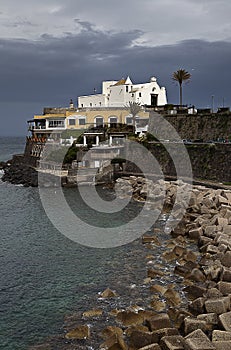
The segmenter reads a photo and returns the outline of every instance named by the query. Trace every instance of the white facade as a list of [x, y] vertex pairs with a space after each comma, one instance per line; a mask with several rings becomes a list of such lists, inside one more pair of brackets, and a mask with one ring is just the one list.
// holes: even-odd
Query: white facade
[[133, 84], [130, 78], [128, 76], [127, 79], [122, 79], [118, 81], [106, 81], [102, 83], [102, 94], [97, 94], [85, 96], [78, 97], [78, 107], [81, 108], [111, 107], [125, 107], [130, 101], [133, 102], [139, 103], [142, 105], [155, 106], [164, 106], [167, 102], [166, 92], [165, 88], [159, 86], [155, 77], [152, 77], [148, 83], [137, 84]]

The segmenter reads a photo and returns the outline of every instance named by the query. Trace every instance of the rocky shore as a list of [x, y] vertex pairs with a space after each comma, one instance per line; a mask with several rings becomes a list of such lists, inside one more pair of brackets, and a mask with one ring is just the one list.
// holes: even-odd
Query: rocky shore
[[2, 177], [2, 181], [11, 182], [9, 183], [16, 184], [16, 185], [20, 184], [26, 187], [37, 187], [38, 185], [38, 176], [37, 172], [34, 167], [30, 165], [23, 162], [14, 161], [14, 159], [13, 159], [6, 162], [1, 162], [0, 165], [0, 169], [4, 171], [4, 173]]
[[[39, 346], [32, 347], [31, 350], [65, 349], [143, 350], [231, 350], [231, 191], [220, 189], [211, 189], [201, 186], [193, 187], [188, 207], [185, 209], [184, 196], [187, 192], [189, 185], [178, 181], [174, 182], [165, 182], [161, 180], [155, 183], [143, 178], [130, 177], [117, 180], [116, 190], [121, 197], [131, 194], [136, 201], [143, 202], [149, 197], [150, 210], [160, 207], [164, 190], [166, 195], [164, 203], [164, 212], [171, 210], [177, 197], [177, 191], [182, 193], [182, 201], [178, 205], [173, 215], [177, 219], [184, 208], [185, 212], [182, 220], [169, 234], [165, 244], [161, 243], [161, 229], [155, 228], [152, 233], [145, 234], [142, 238], [142, 243], [147, 251], [146, 258], [147, 274], [144, 278], [143, 284], [148, 290], [149, 295], [135, 303], [131, 292], [130, 306], [125, 308], [117, 308], [120, 297], [116, 291], [109, 288], [99, 294], [95, 302], [96, 307], [76, 314], [66, 319], [65, 328], [65, 334], [58, 339]], [[176, 278], [173, 283], [169, 283], [168, 275], [172, 277], [171, 272], [171, 265]], [[156, 257], [153, 253], [157, 247], [159, 251], [160, 259], [156, 262]], [[100, 307], [101, 303], [107, 304], [107, 308]]]

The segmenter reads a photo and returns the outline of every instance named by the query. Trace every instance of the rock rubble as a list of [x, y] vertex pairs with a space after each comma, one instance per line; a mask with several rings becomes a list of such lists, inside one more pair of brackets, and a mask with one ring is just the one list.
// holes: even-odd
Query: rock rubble
[[[91, 317], [96, 317], [100, 325], [102, 321], [101, 344], [99, 349], [106, 350], [231, 350], [231, 191], [219, 189], [209, 189], [203, 186], [193, 186], [188, 203], [187, 192], [190, 186], [179, 181], [173, 182], [160, 181], [155, 183], [140, 177], [133, 177], [118, 179], [116, 186], [117, 195], [123, 198], [129, 195], [135, 200], [141, 202], [148, 200], [149, 209], [157, 209], [164, 213], [169, 212], [175, 205], [175, 211], [171, 212], [172, 220], [181, 218], [179, 224], [172, 229], [163, 252], [160, 248], [161, 259], [167, 264], [175, 264], [174, 273], [181, 278], [184, 288], [183, 295], [177, 288], [176, 283], [162, 284], [162, 277], [170, 272], [160, 264], [153, 264], [152, 246], [162, 248], [158, 236], [158, 229], [154, 229], [154, 234], [145, 234], [142, 238], [142, 242], [147, 249], [147, 275], [143, 282], [149, 286], [151, 301], [149, 307], [143, 308], [135, 305], [119, 310], [111, 310], [110, 316], [114, 317], [115, 325], [105, 325], [105, 314], [99, 310], [86, 311], [83, 315], [82, 322], [68, 331], [64, 338], [74, 341], [64, 349], [89, 349], [83, 344], [84, 338], [91, 337]], [[99, 295], [104, 298], [119, 298], [117, 292], [107, 289]], [[194, 241], [198, 245], [198, 249], [191, 249], [187, 243]], [[181, 201], [176, 204], [178, 191], [181, 195]], [[184, 295], [188, 299], [185, 304]], [[107, 324], [109, 319], [106, 314]]]

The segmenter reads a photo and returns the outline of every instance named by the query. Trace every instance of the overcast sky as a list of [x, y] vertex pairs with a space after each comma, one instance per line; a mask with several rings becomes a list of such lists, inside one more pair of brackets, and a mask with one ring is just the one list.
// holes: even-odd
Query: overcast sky
[[95, 87], [100, 94], [102, 80], [118, 80], [129, 75], [133, 83], [148, 82], [151, 76], [156, 76], [160, 85], [166, 87], [169, 103], [179, 103], [178, 88], [171, 79], [172, 73], [179, 68], [184, 68], [192, 74], [191, 82], [184, 87], [184, 104], [194, 104], [198, 107], [211, 107], [213, 94], [215, 107], [224, 105], [231, 106], [230, 82], [231, 78], [230, 64], [231, 60], [231, 0], [125, 0], [96, 0], [39, 0], [0, 0], [0, 92], [1, 118], [0, 135], [26, 135], [26, 120], [33, 118], [34, 113], [41, 114], [44, 106], [68, 106], [71, 97], [76, 103], [77, 96], [92, 93]]

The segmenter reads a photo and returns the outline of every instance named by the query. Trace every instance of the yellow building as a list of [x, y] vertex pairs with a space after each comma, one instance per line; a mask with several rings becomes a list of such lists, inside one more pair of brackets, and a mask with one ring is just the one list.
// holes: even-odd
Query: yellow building
[[[34, 115], [33, 120], [28, 120], [29, 129], [32, 133], [32, 136], [39, 138], [44, 137], [48, 138], [51, 134], [57, 138], [61, 138], [64, 131], [77, 131], [81, 132], [94, 127], [99, 128], [107, 126], [110, 127], [115, 127], [120, 124], [133, 125], [133, 119], [128, 108], [124, 107], [118, 108], [109, 107], [89, 108], [74, 108], [72, 101], [71, 100], [70, 106], [66, 108], [44, 108], [44, 111], [42, 115]], [[147, 126], [149, 115], [149, 111], [146, 111], [144, 107], [142, 108], [135, 118], [136, 122], [136, 128], [138, 129], [140, 122], [143, 121], [143, 126], [145, 121]]]

